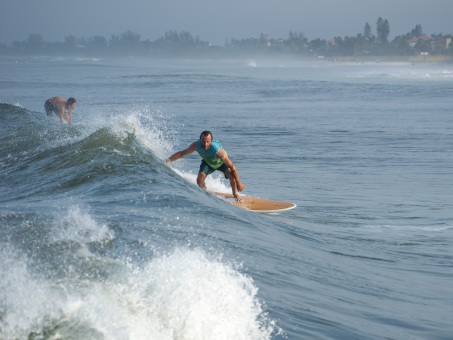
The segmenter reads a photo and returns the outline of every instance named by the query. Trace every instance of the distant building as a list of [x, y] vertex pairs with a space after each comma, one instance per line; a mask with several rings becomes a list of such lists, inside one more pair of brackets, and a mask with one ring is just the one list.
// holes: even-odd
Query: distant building
[[431, 37], [427, 35], [420, 35], [422, 36], [414, 37], [410, 38], [407, 42], [411, 48], [414, 48], [416, 44], [420, 41], [431, 41], [435, 40]]
[[431, 41], [431, 45], [433, 49], [443, 50], [444, 49], [448, 49], [451, 44], [452, 40], [452, 38], [441, 38]]
[[408, 43], [411, 48], [413, 48], [420, 42], [426, 42], [430, 44], [432, 51], [441, 51], [447, 49], [448, 49], [452, 42], [452, 38], [440, 37], [434, 38], [427, 35], [421, 35], [423, 36], [413, 37], [407, 40]]

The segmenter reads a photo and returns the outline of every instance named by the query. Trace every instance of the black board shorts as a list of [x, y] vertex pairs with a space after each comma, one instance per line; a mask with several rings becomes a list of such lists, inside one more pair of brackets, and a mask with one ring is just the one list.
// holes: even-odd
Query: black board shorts
[[223, 163], [219, 168], [215, 169], [211, 167], [203, 160], [202, 159], [200, 166], [199, 172], [202, 172], [208, 175], [212, 173], [217, 170], [223, 172], [226, 179], [227, 178], [228, 178], [225, 172], [229, 168]]
[[51, 103], [50, 99], [46, 101], [44, 106], [47, 115], [51, 115], [53, 111], [56, 115], [58, 112], [58, 107]]

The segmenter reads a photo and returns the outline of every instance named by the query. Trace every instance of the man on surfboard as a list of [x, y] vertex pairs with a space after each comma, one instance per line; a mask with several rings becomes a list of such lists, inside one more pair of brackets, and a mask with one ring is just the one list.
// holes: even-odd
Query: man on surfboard
[[67, 100], [62, 97], [52, 97], [47, 100], [44, 105], [47, 116], [51, 116], [54, 112], [60, 119], [61, 124], [65, 121], [71, 124], [72, 122], [72, 112], [76, 106], [76, 100], [72, 97]]
[[219, 141], [214, 139], [210, 131], [203, 131], [200, 135], [200, 139], [194, 142], [187, 148], [174, 154], [164, 161], [168, 163], [175, 161], [196, 151], [202, 158], [202, 159], [197, 179], [198, 186], [206, 190], [205, 180], [208, 175], [217, 170], [224, 172], [225, 177], [229, 179], [233, 195], [237, 201], [241, 201], [241, 199], [238, 192], [244, 191], [245, 187], [240, 180], [236, 167], [230, 159]]

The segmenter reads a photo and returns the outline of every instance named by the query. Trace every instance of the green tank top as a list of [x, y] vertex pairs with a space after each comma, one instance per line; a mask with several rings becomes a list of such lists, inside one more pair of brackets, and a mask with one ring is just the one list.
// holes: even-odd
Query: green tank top
[[[204, 149], [201, 144], [201, 140], [199, 140], [197, 144], [197, 151], [198, 153], [203, 159], [211, 168], [216, 169], [220, 167], [223, 163], [221, 159], [216, 156], [217, 152], [222, 148], [221, 142], [217, 140], [213, 140], [209, 149], [207, 150]], [[224, 152], [226, 153], [225, 149]]]

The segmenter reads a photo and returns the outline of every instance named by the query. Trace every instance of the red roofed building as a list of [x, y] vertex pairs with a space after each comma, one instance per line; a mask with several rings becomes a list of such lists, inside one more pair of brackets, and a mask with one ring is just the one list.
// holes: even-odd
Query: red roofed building
[[409, 46], [413, 48], [419, 41], [430, 41], [434, 40], [433, 38], [427, 35], [420, 35], [422, 36], [414, 37], [410, 38], [407, 42], [409, 43]]

